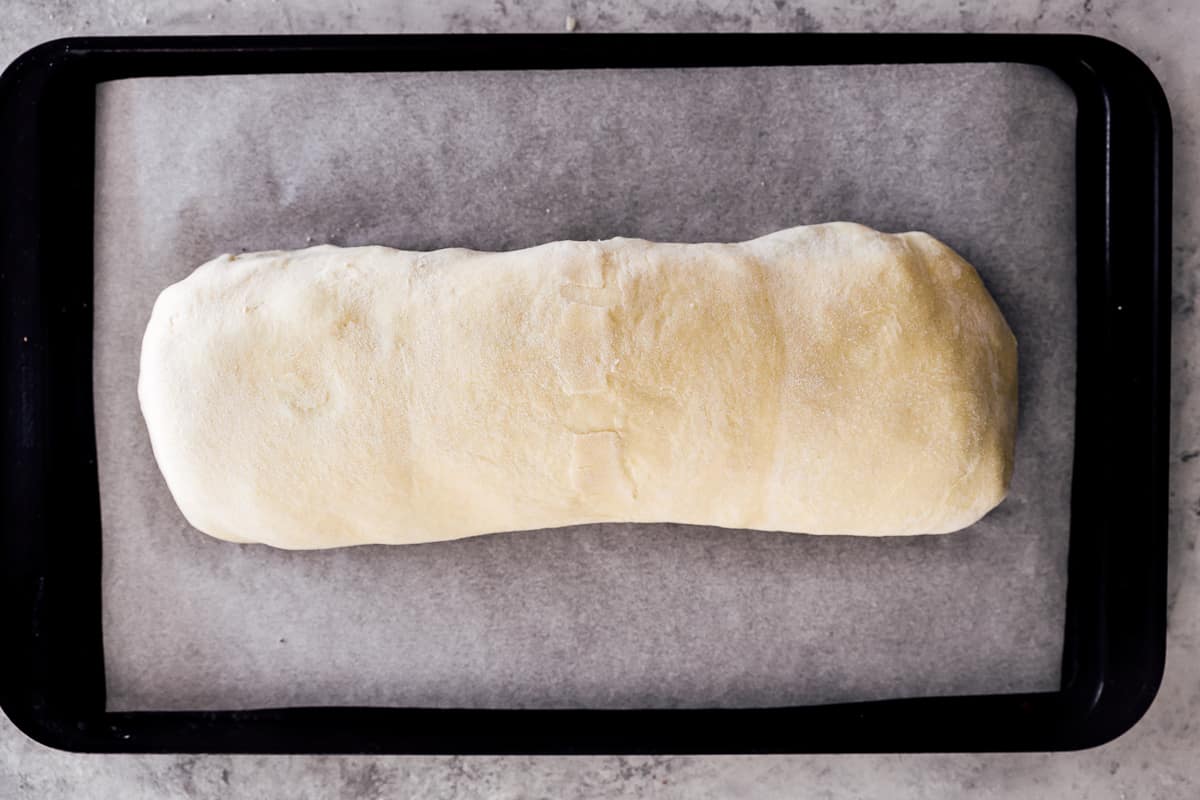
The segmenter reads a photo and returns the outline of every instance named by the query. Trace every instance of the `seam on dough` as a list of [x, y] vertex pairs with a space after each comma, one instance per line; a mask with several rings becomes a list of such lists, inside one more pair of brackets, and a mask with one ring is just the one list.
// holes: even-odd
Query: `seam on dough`
[[622, 418], [615, 407], [614, 398], [605, 390], [569, 394], [570, 404], [566, 411], [565, 427], [576, 433], [582, 433], [590, 431], [609, 430], [619, 432], [620, 425], [617, 421]]
[[637, 483], [634, 479], [632, 470], [627, 455], [624, 440], [619, 431], [617, 434], [619, 442], [618, 453], [618, 465], [628, 485], [631, 499], [635, 501], [638, 499], [638, 490]]
[[584, 436], [602, 434], [611, 434], [621, 438], [621, 431], [614, 427], [594, 427], [582, 426], [576, 429], [574, 428], [568, 428], [575, 436]]
[[587, 286], [576, 283], [565, 283], [560, 286], [560, 294], [567, 302], [605, 308], [617, 305], [620, 301], [620, 291], [610, 287], [597, 287]]
[[[615, 496], [623, 501], [636, 500], [638, 492], [625, 451], [625, 444], [619, 426], [616, 399], [612, 393], [612, 372], [616, 365], [612, 309], [623, 302], [623, 288], [611, 285], [616, 254], [598, 244], [593, 246], [595, 271], [583, 276], [577, 275], [559, 285], [559, 296], [567, 303], [561, 317], [565, 335], [582, 334], [582, 338], [573, 338], [571, 344], [586, 344], [582, 360], [578, 357], [573, 369], [560, 369], [560, 375], [564, 380], [564, 393], [573, 400], [562, 425], [573, 435], [569, 479], [579, 495], [585, 497], [589, 494]], [[576, 328], [573, 321], [592, 320]]]
[[780, 468], [780, 432], [783, 403], [782, 397], [789, 365], [789, 355], [786, 347], [787, 343], [770, 283], [769, 271], [763, 259], [756, 253], [746, 248], [738, 248], [746, 252], [747, 262], [752, 265], [752, 273], [759, 300], [765, 309], [770, 328], [771, 366], [777, 376], [767, 425], [762, 441], [771, 443], [770, 448], [764, 447], [762, 455], [755, 465], [758, 470], [758, 489], [755, 493], [757, 504], [749, 521], [755, 525], [762, 525], [773, 493], [778, 483], [775, 478]]
[[607, 429], [595, 429], [582, 432], [573, 432], [571, 464], [570, 468], [571, 482], [578, 493], [624, 496], [629, 499], [637, 499], [637, 489], [625, 459], [623, 438], [618, 430]]

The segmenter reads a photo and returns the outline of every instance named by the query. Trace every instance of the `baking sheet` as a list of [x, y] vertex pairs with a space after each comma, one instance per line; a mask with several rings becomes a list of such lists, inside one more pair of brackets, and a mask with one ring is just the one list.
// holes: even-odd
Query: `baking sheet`
[[[103, 531], [103, 627], [109, 709], [204, 709], [341, 704], [486, 707], [735, 707], [1058, 688], [1064, 611], [1074, 392], [1074, 97], [1052, 73], [1031, 66], [990, 64], [721, 69], [198, 77], [125, 80], [98, 87], [94, 384]], [[294, 553], [218, 542], [191, 529], [177, 510], [154, 462], [135, 394], [141, 336], [157, 292], [217, 253], [321, 244], [508, 249], [554, 240], [633, 236], [673, 241], [740, 240], [797, 224], [843, 219], [891, 231], [926, 229], [974, 262], [1019, 337], [1022, 407], [1011, 497], [979, 524], [953, 536], [886, 539], [823, 537], [661, 525], [595, 525], [416, 546]]]

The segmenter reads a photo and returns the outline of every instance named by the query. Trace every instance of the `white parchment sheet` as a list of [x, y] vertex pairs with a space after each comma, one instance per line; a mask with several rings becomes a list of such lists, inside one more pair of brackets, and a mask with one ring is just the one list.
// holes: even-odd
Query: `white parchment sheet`
[[[339, 704], [487, 707], [658, 707], [802, 704], [922, 695], [1050, 690], [1058, 686], [1064, 613], [1075, 371], [1074, 97], [1053, 74], [1035, 67], [993, 64], [616, 71], [281, 75], [136, 79], [103, 84], [97, 94], [94, 387], [103, 530], [103, 622], [109, 709], [208, 709]], [[1012, 496], [978, 525], [952, 536], [876, 539], [733, 531], [670, 525], [596, 525], [412, 546], [293, 553], [214, 541], [186, 525], [156, 467], [135, 393], [142, 333], [157, 293], [218, 253], [324, 243], [508, 249], [555, 240], [630, 236], [679, 241], [736, 241], [798, 224], [851, 219], [886, 231], [927, 230], [974, 262], [1019, 339], [1022, 409]]]

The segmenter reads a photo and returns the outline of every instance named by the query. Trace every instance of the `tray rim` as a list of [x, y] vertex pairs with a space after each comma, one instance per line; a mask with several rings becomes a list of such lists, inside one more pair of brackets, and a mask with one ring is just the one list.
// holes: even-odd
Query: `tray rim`
[[[1101, 745], [1130, 729], [1154, 701], [1165, 661], [1168, 468], [1171, 128], [1167, 98], [1149, 68], [1130, 51], [1105, 38], [1071, 34], [633, 34], [435, 34], [275, 36], [72, 37], [39, 44], [15, 60], [0, 77], [0, 354], [7, 414], [0, 429], [1, 577], [0, 633], [9, 655], [0, 662], [0, 706], [18, 728], [42, 744], [77, 752], [517, 754], [912, 752], [1071, 750]], [[1026, 63], [1050, 68], [1073, 89], [1077, 103], [1077, 194], [1079, 343], [1063, 682], [1058, 692], [919, 698], [812, 706], [743, 709], [517, 710], [337, 707], [213, 711], [106, 712], [100, 610], [100, 524], [91, 393], [92, 257], [95, 85], [106, 80], [170, 75], [453, 70], [703, 67], [883, 63], [984, 63]], [[61, 236], [59, 227], [87, 235]]]

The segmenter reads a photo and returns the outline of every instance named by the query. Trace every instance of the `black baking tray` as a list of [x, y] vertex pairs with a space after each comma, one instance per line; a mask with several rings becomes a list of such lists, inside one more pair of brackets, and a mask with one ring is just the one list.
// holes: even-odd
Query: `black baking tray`
[[[2, 577], [0, 706], [21, 731], [54, 748], [99, 752], [392, 753], [714, 753], [1070, 750], [1106, 743], [1133, 726], [1153, 701], [1164, 667], [1168, 444], [1171, 130], [1167, 102], [1152, 72], [1129, 51], [1105, 39], [1073, 35], [913, 34], [693, 34], [531, 35], [73, 38], [49, 42], [24, 53], [0, 78], [0, 362], [3, 372]], [[655, 710], [520, 710], [333, 707], [235, 711], [106, 712], [101, 623], [101, 533], [92, 392], [92, 333], [95, 86], [101, 81], [148, 76], [320, 72], [686, 67], [1014, 61], [1048, 67], [1070, 85], [1077, 98], [1077, 388], [1065, 635], [1061, 687], [1057, 692], [921, 698], [805, 707]]]

